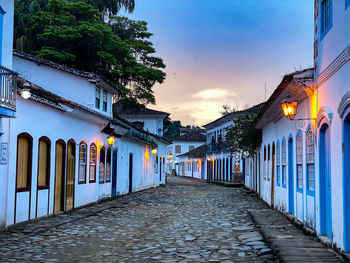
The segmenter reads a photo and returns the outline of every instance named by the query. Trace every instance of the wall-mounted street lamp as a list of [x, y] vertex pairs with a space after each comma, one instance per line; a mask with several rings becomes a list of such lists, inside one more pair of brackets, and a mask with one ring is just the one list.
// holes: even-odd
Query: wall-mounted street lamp
[[284, 114], [288, 119], [293, 120], [295, 117], [297, 112], [297, 108], [298, 102], [294, 99], [291, 98], [290, 95], [287, 95], [287, 98], [283, 100], [281, 104], [283, 111]]
[[211, 159], [212, 158], [207, 158], [207, 162], [208, 160], [210, 163]]
[[173, 159], [173, 154], [169, 154], [169, 159]]
[[21, 92], [21, 96], [25, 99], [29, 99], [31, 96], [30, 88], [30, 84], [27, 82], [23, 84], [24, 87]]
[[198, 162], [198, 159], [196, 157], [194, 161], [197, 162]]
[[152, 155], [156, 155], [158, 151], [158, 149], [156, 148], [152, 148]]
[[113, 136], [109, 136], [107, 139], [108, 144], [109, 146], [113, 146], [113, 145], [115, 141], [115, 137]]

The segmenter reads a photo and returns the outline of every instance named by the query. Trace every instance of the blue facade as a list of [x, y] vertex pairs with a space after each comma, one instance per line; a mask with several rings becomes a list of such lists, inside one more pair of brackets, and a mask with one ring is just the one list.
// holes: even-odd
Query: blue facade
[[345, 9], [347, 9], [350, 5], [350, 0], [345, 0]]
[[0, 66], [2, 62], [2, 45], [3, 29], [3, 17], [5, 13], [5, 12], [0, 5], [0, 48], [1, 46], [0, 51]]
[[293, 173], [294, 168], [293, 141], [293, 140], [291, 136], [288, 141], [288, 198], [289, 202], [288, 211], [291, 215], [292, 214], [294, 213], [294, 171]]

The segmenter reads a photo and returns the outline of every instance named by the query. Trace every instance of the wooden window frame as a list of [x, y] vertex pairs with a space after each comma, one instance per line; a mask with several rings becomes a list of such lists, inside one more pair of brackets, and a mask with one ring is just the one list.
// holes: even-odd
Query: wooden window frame
[[[283, 138], [281, 147], [282, 161], [281, 178], [281, 183], [284, 188], [286, 188], [287, 180], [287, 175], [286, 177], [287, 169], [287, 149], [286, 140], [284, 139]], [[284, 149], [285, 151], [282, 150]]]
[[[95, 144], [93, 142], [91, 145], [90, 143], [89, 155], [90, 153], [89, 164], [89, 183], [96, 183], [96, 179], [97, 165], [97, 148]], [[91, 150], [93, 146], [95, 150], [95, 163], [94, 174], [94, 178], [92, 181], [90, 177], [91, 161], [90, 163], [91, 157]]]
[[[306, 133], [306, 138], [305, 142], [306, 146], [306, 188], [310, 193], [314, 193], [316, 186], [315, 179], [316, 175], [315, 166], [315, 136], [314, 132], [310, 129], [308, 129]], [[313, 177], [313, 188], [310, 188], [310, 181], [309, 166], [312, 165], [313, 165], [314, 170]], [[312, 148], [312, 160], [309, 160], [308, 156], [309, 152], [308, 151], [311, 146]], [[312, 143], [308, 143], [308, 134], [310, 131], [312, 138]]]
[[[87, 153], [88, 147], [86, 142], [85, 141], [81, 141], [83, 142], [80, 142], [79, 147], [79, 151], [78, 166], [79, 164], [78, 169], [78, 184], [86, 184], [87, 180], [87, 166], [88, 160], [87, 156], [88, 157]], [[80, 161], [81, 161], [80, 155], [80, 151], [83, 144], [85, 147], [85, 176], [83, 181], [80, 181], [80, 175], [81, 169], [80, 165], [81, 165]]]
[[[19, 192], [27, 192], [31, 191], [31, 186], [32, 186], [31, 182], [32, 178], [32, 170], [33, 150], [33, 138], [30, 134], [26, 133], [20, 133], [17, 137], [17, 143], [16, 162], [16, 178], [15, 187], [16, 193]], [[19, 139], [21, 138], [25, 138], [27, 139], [29, 143], [28, 144], [29, 149], [28, 150], [28, 165], [27, 178], [28, 186], [19, 188], [17, 187], [18, 171], [18, 147]]]
[[[37, 176], [37, 189], [40, 190], [49, 189], [50, 187], [50, 183], [51, 159], [51, 141], [48, 137], [44, 136], [43, 136], [39, 138], [38, 145], [38, 157]], [[40, 160], [39, 156], [40, 152], [40, 142], [43, 141], [47, 143], [48, 144], [48, 148], [47, 157], [48, 163], [46, 169], [46, 179], [48, 184], [44, 186], [39, 186], [39, 164]]]
[[[109, 183], [111, 182], [112, 170], [112, 153], [111, 148], [107, 148], [106, 150], [105, 167], [105, 183]], [[108, 166], [109, 168], [109, 177], [107, 180], [107, 174]], [[108, 162], [108, 155], [110, 158], [109, 163]], [[107, 165], [109, 164], [109, 166]]]
[[[175, 153], [177, 154], [181, 154], [181, 145], [175, 145]], [[180, 151], [177, 151], [177, 147], [179, 150]]]

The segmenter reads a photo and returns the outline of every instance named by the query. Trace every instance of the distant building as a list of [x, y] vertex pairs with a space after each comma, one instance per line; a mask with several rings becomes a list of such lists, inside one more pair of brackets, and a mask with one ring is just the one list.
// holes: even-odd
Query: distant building
[[204, 144], [188, 152], [178, 156], [179, 160], [179, 164], [178, 175], [181, 176], [190, 177], [200, 179], [206, 179], [206, 145]]
[[245, 161], [242, 157], [242, 152], [237, 152], [233, 153], [230, 146], [226, 145], [226, 134], [227, 130], [234, 125], [234, 121], [237, 116], [241, 114], [246, 114], [250, 112], [257, 112], [265, 105], [262, 103], [245, 110], [229, 113], [203, 126], [207, 130], [206, 137], [206, 151], [208, 164], [207, 171], [207, 180], [222, 181], [241, 182], [242, 175], [244, 175], [244, 163]]
[[180, 161], [178, 156], [194, 149], [204, 144], [205, 144], [206, 138], [201, 131], [192, 131], [180, 136], [179, 136], [173, 139], [172, 144], [168, 146], [167, 150], [168, 156], [172, 156], [174, 158], [169, 159], [169, 161], [167, 165], [168, 171], [168, 173], [173, 173], [174, 170], [178, 176], [179, 174], [179, 170], [183, 168], [181, 167], [180, 166]]
[[113, 108], [116, 114], [121, 117], [131, 122], [141, 128], [147, 131], [159, 136], [163, 136], [164, 128], [164, 120], [169, 117], [170, 114], [165, 112], [155, 110], [147, 108], [141, 105], [134, 106], [130, 106], [126, 101], [118, 101], [113, 104]]
[[206, 130], [204, 129], [199, 127], [193, 126], [185, 126], [187, 127], [183, 127], [179, 129], [180, 133], [180, 136], [184, 135], [189, 132], [198, 131], [202, 133], [204, 136], [206, 132]]

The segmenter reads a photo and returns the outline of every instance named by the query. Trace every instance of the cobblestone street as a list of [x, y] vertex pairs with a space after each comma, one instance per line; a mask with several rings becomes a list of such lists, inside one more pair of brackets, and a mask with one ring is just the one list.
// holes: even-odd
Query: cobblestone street
[[262, 261], [272, 258], [270, 251], [266, 246], [247, 213], [247, 209], [253, 209], [259, 205], [253, 198], [243, 193], [243, 189], [236, 189], [213, 185], [198, 180], [170, 177], [166, 186], [137, 193], [114, 200], [75, 211], [70, 214], [65, 214], [41, 220], [35, 223], [28, 224], [20, 230], [14, 231], [8, 235], [0, 235], [0, 261], [46, 261], [77, 262], [81, 261], [98, 262], [147, 262], [151, 261], [160, 262], [234, 262], [255, 261], [258, 257]]

